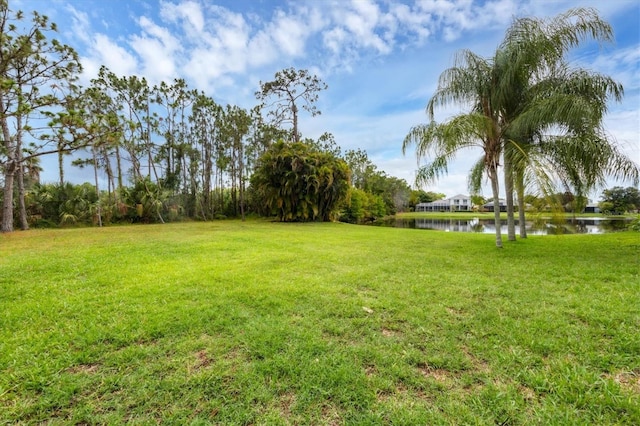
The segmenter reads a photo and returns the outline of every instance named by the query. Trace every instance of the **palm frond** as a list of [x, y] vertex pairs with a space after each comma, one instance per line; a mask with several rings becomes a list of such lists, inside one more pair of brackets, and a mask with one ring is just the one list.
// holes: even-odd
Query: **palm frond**
[[481, 192], [482, 184], [483, 177], [486, 169], [485, 166], [485, 160], [482, 156], [474, 165], [471, 169], [469, 173], [468, 180], [468, 187], [471, 194], [478, 194]]

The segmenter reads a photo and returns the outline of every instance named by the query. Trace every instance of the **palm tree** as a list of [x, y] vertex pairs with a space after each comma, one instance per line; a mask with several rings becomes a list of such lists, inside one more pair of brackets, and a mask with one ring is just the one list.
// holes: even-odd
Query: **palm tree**
[[[500, 70], [500, 105], [505, 127], [504, 142], [505, 187], [509, 220], [508, 224], [510, 239], [515, 239], [513, 219], [513, 187], [517, 192], [520, 220], [520, 237], [526, 237], [524, 222], [524, 191], [527, 175], [545, 192], [553, 191], [550, 178], [555, 177], [567, 188], [571, 187], [582, 197], [608, 174], [621, 179], [638, 179], [638, 170], [634, 163], [619, 152], [612, 141], [607, 139], [602, 128], [602, 120], [609, 100], [621, 101], [623, 94], [623, 86], [607, 76], [568, 66], [565, 57], [567, 52], [589, 38], [602, 43], [613, 41], [612, 27], [600, 18], [594, 9], [576, 8], [550, 19], [522, 18], [514, 20], [496, 54], [496, 63]], [[552, 129], [556, 135], [548, 135]]]
[[[467, 50], [456, 53], [454, 66], [444, 71], [440, 76], [437, 90], [427, 105], [427, 112], [431, 123], [413, 127], [405, 138], [403, 144], [403, 154], [410, 145], [416, 144], [416, 156], [420, 159], [432, 153], [433, 161], [419, 169], [416, 180], [419, 184], [431, 182], [447, 172], [447, 166], [459, 151], [465, 148], [480, 147], [484, 153], [475, 170], [486, 173], [491, 183], [494, 206], [499, 206], [499, 179], [498, 170], [503, 149], [502, 141], [503, 131], [499, 111], [494, 105], [494, 99], [497, 89], [496, 68], [493, 61], [485, 59]], [[469, 113], [457, 115], [446, 122], [438, 124], [434, 120], [434, 111], [436, 107], [446, 106], [450, 104], [473, 105], [473, 110]], [[494, 208], [494, 217], [496, 232], [496, 246], [502, 248], [500, 224], [500, 208]]]
[[[495, 207], [499, 205], [498, 164], [503, 159], [505, 188], [508, 213], [508, 240], [515, 240], [514, 204], [513, 200], [514, 184], [518, 194], [521, 236], [525, 238], [524, 219], [524, 188], [526, 183], [534, 183], [548, 193], [552, 192], [554, 178], [558, 178], [566, 186], [575, 187], [581, 196], [603, 180], [605, 175], [612, 174], [617, 177], [638, 179], [639, 172], [633, 161], [622, 155], [604, 135], [602, 121], [609, 99], [621, 100], [623, 87], [607, 76], [569, 67], [564, 58], [568, 50], [589, 37], [604, 42], [612, 39], [611, 27], [592, 9], [573, 9], [548, 21], [525, 17], [514, 21], [492, 58], [484, 59], [468, 51], [458, 53], [454, 66], [441, 74], [438, 87], [426, 109], [432, 123], [412, 128], [405, 139], [402, 150], [415, 143], [418, 159], [433, 153], [433, 161], [420, 169], [417, 178], [418, 183], [427, 183], [446, 173], [448, 164], [460, 149], [471, 146], [481, 146], [485, 155], [471, 170], [469, 181], [473, 193], [480, 188], [483, 175], [487, 175], [491, 183]], [[473, 105], [470, 113], [459, 115], [442, 124], [433, 123], [434, 107], [450, 104]], [[494, 207], [496, 226], [496, 246], [501, 247], [499, 211]], [[556, 135], [548, 135], [554, 129]]]

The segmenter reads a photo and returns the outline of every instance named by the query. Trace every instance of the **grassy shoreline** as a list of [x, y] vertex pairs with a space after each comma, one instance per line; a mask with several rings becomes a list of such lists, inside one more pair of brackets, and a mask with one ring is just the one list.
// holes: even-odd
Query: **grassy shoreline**
[[429, 424], [502, 423], [637, 424], [640, 420], [640, 342], [639, 239], [637, 233], [530, 237], [495, 250], [491, 235], [442, 233], [337, 224], [287, 224], [258, 221], [225, 221], [219, 222], [19, 232], [0, 236], [0, 423], [66, 423], [327, 424]]
[[[403, 212], [395, 214], [395, 217], [408, 219], [419, 218], [448, 218], [469, 219], [473, 218], [486, 219], [494, 219], [493, 212]], [[614, 215], [604, 215], [597, 213], [583, 213], [579, 214], [567, 213], [537, 212], [527, 212], [525, 216], [528, 219], [556, 218], [563, 217], [567, 219], [580, 218], [596, 218], [612, 220], [619, 220], [639, 219], [640, 215], [636, 214]], [[501, 219], [507, 219], [507, 213], [500, 213]]]

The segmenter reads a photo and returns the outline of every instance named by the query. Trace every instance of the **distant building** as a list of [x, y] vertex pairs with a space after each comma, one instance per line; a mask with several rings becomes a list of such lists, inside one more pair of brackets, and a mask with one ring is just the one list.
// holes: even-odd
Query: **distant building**
[[601, 211], [599, 205], [594, 203], [590, 203], [585, 206], [584, 213], [600, 213]]
[[[494, 202], [492, 201], [483, 205], [483, 209], [486, 211], [490, 212], [494, 212]], [[501, 199], [499, 199], [499, 206], [500, 212], [506, 212], [506, 204], [505, 200]]]
[[450, 198], [435, 201], [428, 203], [420, 203], [416, 205], [416, 212], [432, 212], [455, 211], [472, 211], [472, 204], [470, 196], [459, 194]]

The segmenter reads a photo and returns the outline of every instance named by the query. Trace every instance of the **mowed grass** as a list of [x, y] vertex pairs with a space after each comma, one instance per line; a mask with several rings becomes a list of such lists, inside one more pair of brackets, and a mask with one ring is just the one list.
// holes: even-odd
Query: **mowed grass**
[[287, 224], [256, 221], [222, 221], [218, 222], [21, 232], [0, 236], [0, 424], [272, 424], [640, 424], [640, 233], [529, 237], [496, 250], [492, 235], [448, 233], [335, 224]]

